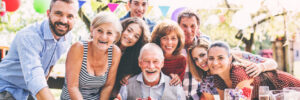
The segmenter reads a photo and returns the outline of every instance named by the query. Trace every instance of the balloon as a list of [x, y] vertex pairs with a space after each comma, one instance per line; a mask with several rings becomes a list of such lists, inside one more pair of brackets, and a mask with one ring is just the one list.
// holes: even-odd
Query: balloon
[[34, 6], [35, 11], [41, 14], [46, 12], [49, 8], [50, 4], [50, 0], [34, 0], [33, 4]]
[[13, 12], [17, 10], [20, 6], [20, 0], [1, 0], [4, 1], [6, 4], [6, 10], [10, 12]]
[[171, 19], [175, 21], [177, 21], [178, 15], [185, 9], [187, 8], [185, 7], [180, 7], [182, 8], [178, 8], [175, 10], [174, 11], [172, 14]]

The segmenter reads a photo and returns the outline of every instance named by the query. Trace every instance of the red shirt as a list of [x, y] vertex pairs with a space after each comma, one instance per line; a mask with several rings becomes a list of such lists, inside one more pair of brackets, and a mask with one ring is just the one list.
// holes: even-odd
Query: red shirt
[[186, 58], [182, 56], [183, 57], [176, 58], [178, 59], [170, 60], [165, 60], [164, 63], [164, 67], [162, 68], [162, 72], [167, 75], [170, 75], [171, 73], [176, 74], [180, 77], [181, 81], [183, 81], [185, 71], [186, 67]]

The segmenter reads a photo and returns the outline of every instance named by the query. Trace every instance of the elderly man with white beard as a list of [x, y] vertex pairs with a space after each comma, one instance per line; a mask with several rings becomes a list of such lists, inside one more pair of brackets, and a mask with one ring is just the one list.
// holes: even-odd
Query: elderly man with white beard
[[153, 43], [148, 43], [142, 47], [138, 60], [139, 60], [139, 65], [142, 71], [141, 73], [135, 76], [131, 77], [128, 81], [128, 85], [126, 85], [122, 86], [120, 91], [121, 99], [124, 100], [133, 100], [140, 99], [151, 98], [151, 100], [186, 100], [186, 98], [183, 89], [180, 85], [175, 86], [171, 86], [167, 83], [169, 83], [171, 79], [166, 75], [161, 72], [161, 69], [164, 65], [164, 57], [162, 49], [157, 45]]

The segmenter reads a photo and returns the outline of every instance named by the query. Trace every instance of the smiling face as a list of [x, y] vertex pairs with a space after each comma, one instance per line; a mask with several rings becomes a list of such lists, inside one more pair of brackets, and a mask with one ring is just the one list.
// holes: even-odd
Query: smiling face
[[164, 64], [163, 57], [162, 59], [160, 53], [156, 52], [158, 50], [146, 50], [144, 51], [143, 51], [141, 55], [141, 59], [139, 59], [139, 65], [142, 71], [144, 78], [149, 82], [153, 82], [159, 80], [160, 76], [161, 68], [162, 68]]
[[216, 74], [218, 75], [223, 73], [231, 71], [230, 70], [231, 58], [229, 56], [228, 52], [225, 48], [219, 47], [215, 46], [217, 47], [213, 47], [209, 49], [208, 56], [208, 65], [210, 70], [212, 74]]
[[142, 31], [139, 25], [140, 24], [133, 23], [131, 24], [129, 24], [127, 28], [123, 31], [120, 42], [121, 42], [121, 45], [125, 47], [130, 47], [136, 44], [136, 43], [139, 39], [141, 36]]
[[193, 17], [182, 17], [182, 18], [179, 24], [181, 28], [184, 32], [185, 36], [185, 45], [187, 46], [192, 44], [194, 39], [196, 35], [196, 33], [198, 30], [197, 20], [195, 16], [191, 16]]
[[177, 34], [173, 31], [170, 32], [170, 33], [165, 36], [161, 37], [160, 40], [160, 45], [163, 50], [165, 55], [172, 55], [176, 48], [177, 48], [178, 44], [178, 38]]
[[207, 62], [207, 58], [208, 60], [207, 55], [207, 49], [206, 49], [202, 47], [195, 47], [192, 51], [191, 53], [193, 62], [197, 65], [196, 66], [200, 68], [205, 71], [208, 71], [209, 67], [208, 69]]
[[51, 30], [55, 38], [58, 39], [60, 37], [65, 35], [72, 29], [75, 22], [76, 17], [77, 13], [77, 9], [75, 3], [68, 3], [61, 1], [56, 1], [52, 6], [50, 12], [47, 14], [49, 18], [49, 22]]
[[91, 29], [91, 33], [93, 37], [93, 44], [94, 44], [100, 49], [106, 50], [115, 40], [117, 36], [117, 31], [112, 23], [104, 23], [100, 25], [99, 26], [94, 28], [92, 26]]
[[143, 18], [144, 15], [146, 11], [148, 4], [147, 5], [148, 1], [146, 0], [130, 0], [132, 1], [128, 3], [131, 13], [130, 12], [130, 17], [134, 17]]

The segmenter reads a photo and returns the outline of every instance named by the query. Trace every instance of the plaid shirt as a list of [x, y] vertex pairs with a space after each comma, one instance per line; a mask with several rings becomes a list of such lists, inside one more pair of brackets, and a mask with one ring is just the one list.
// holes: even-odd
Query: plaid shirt
[[[199, 83], [196, 79], [192, 77], [192, 75], [189, 70], [188, 63], [187, 65], [183, 81], [183, 87], [185, 94], [186, 95], [188, 99], [186, 100], [199, 100], [199, 97], [197, 93], [198, 83]], [[187, 57], [187, 53], [185, 49], [184, 49], [181, 51], [184, 56]]]
[[189, 100], [191, 100], [190, 97], [194, 98], [192, 99], [195, 100], [199, 100], [199, 97], [197, 93], [198, 84], [199, 82], [193, 78], [190, 72], [188, 67], [187, 66], [183, 81], [183, 87], [186, 95], [188, 99]]

